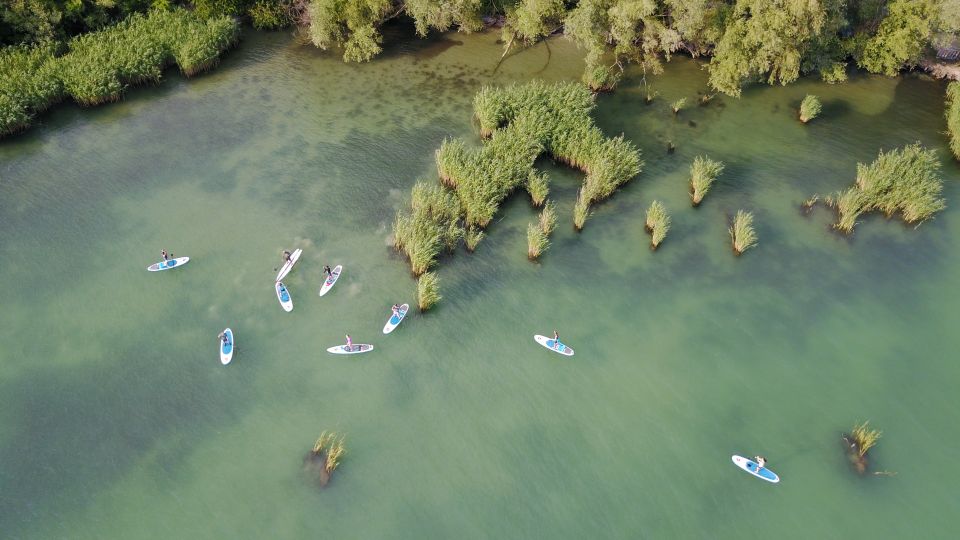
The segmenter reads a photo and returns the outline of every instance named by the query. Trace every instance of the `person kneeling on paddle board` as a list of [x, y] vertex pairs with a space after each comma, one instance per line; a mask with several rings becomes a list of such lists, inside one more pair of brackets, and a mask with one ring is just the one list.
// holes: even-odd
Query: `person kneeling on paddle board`
[[291, 254], [288, 250], [284, 250], [282, 254], [282, 255], [284, 262], [290, 262], [291, 260]]
[[400, 309], [400, 305], [396, 304], [395, 304], [391, 307], [394, 316], [398, 316], [399, 311]]
[[349, 335], [345, 335], [347, 341], [346, 348], [349, 352], [353, 350], [353, 346], [351, 337]]
[[327, 274], [328, 277], [332, 276], [332, 272], [331, 268], [327, 265], [324, 265], [323, 268], [323, 272]]
[[758, 455], [754, 457], [754, 461], [756, 462], [758, 467], [757, 468], [758, 471], [764, 467], [767, 461], [764, 457]]
[[225, 345], [229, 344], [229, 340], [226, 334], [225, 333], [221, 333], [217, 336], [221, 339], [223, 345]]

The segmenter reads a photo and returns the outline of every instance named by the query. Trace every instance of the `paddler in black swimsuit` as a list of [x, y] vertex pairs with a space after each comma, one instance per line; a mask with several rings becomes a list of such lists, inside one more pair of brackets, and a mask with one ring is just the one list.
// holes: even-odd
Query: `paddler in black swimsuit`
[[324, 265], [323, 268], [323, 272], [327, 274], [328, 278], [332, 276], [332, 272], [331, 268], [327, 265]]
[[553, 348], [557, 349], [560, 344], [559, 337], [559, 336], [556, 330], [554, 330], [554, 337], [553, 335], [554, 344]]
[[162, 251], [161, 249], [161, 256], [164, 261], [168, 261], [169, 259], [168, 253], [167, 252], [164, 248]]
[[291, 254], [289, 251], [285, 250], [283, 252], [283, 258], [285, 262], [290, 262], [291, 260]]

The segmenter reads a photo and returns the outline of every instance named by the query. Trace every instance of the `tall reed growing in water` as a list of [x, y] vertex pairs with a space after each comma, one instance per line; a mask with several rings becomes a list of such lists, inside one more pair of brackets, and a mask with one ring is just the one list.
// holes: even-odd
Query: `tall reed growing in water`
[[339, 464], [341, 458], [345, 453], [344, 436], [335, 432], [329, 432], [323, 431], [311, 451], [306, 457], [305, 462], [318, 476], [321, 487], [326, 486], [329, 481], [332, 474]]
[[656, 250], [664, 239], [671, 226], [671, 219], [662, 203], [658, 201], [654, 200], [651, 204], [646, 213], [645, 229], [651, 234], [651, 249]]
[[555, 207], [552, 201], [548, 201], [541, 212], [537, 223], [529, 223], [527, 235], [528, 241], [528, 258], [535, 261], [549, 246], [549, 237], [555, 229], [557, 222]]
[[860, 214], [872, 211], [881, 211], [889, 218], [898, 212], [905, 222], [918, 225], [946, 207], [945, 200], [941, 197], [943, 182], [939, 174], [941, 166], [934, 150], [928, 150], [917, 143], [885, 153], [881, 150], [877, 158], [870, 166], [858, 162], [855, 186], [824, 199], [827, 204], [834, 207], [838, 213], [838, 219], [833, 227], [846, 233], [852, 233]]
[[955, 81], [948, 84], [946, 91], [946, 107], [945, 114], [947, 122], [950, 149], [956, 159], [960, 159], [960, 82]]
[[733, 249], [736, 255], [738, 256], [748, 249], [755, 246], [757, 242], [757, 237], [753, 225], [753, 214], [739, 209], [735, 216], [732, 224], [728, 231], [730, 235]]
[[439, 292], [439, 279], [435, 272], [426, 272], [419, 277], [417, 286], [418, 300], [418, 305], [421, 312], [426, 311], [438, 302], [442, 297]]
[[697, 156], [691, 166], [690, 175], [690, 192], [691, 202], [694, 207], [699, 206], [705, 196], [710, 190], [716, 178], [721, 174], [724, 169], [724, 164], [719, 161], [715, 161], [706, 156]]
[[799, 112], [799, 120], [804, 123], [806, 123], [820, 115], [822, 109], [822, 105], [818, 97], [814, 95], [808, 95], [802, 100]]
[[[499, 88], [485, 86], [475, 96], [474, 107], [481, 134], [487, 141], [478, 149], [469, 149], [463, 139], [444, 140], [435, 156], [439, 180], [459, 202], [458, 212], [434, 212], [400, 211], [394, 225], [395, 245], [407, 253], [414, 275], [420, 275], [435, 264], [443, 246], [456, 245], [450, 240], [457, 234], [464, 238], [469, 250], [482, 236], [482, 230], [490, 224], [504, 199], [518, 188], [526, 188], [535, 207], [544, 204], [549, 192], [547, 176], [533, 168], [534, 161], [545, 152], [558, 161], [587, 173], [574, 210], [574, 223], [578, 230], [583, 227], [591, 204], [611, 196], [617, 188], [638, 174], [642, 165], [637, 148], [622, 137], [607, 138], [595, 125], [589, 114], [594, 106], [594, 96], [585, 86], [569, 83], [551, 84], [535, 81], [530, 83]], [[528, 230], [535, 244], [543, 245], [532, 228]]]

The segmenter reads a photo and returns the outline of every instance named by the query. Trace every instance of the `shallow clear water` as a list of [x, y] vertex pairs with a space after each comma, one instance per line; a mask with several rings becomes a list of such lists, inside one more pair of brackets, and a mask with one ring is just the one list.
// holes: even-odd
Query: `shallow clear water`
[[[663, 537], [738, 538], [949, 537], [956, 509], [957, 377], [960, 236], [958, 172], [943, 142], [942, 83], [919, 78], [854, 77], [847, 85], [800, 84], [749, 89], [741, 100], [722, 97], [673, 117], [667, 103], [705, 90], [706, 76], [696, 61], [677, 57], [652, 83], [661, 95], [646, 106], [637, 72], [616, 93], [600, 97], [594, 117], [608, 135], [623, 133], [642, 149], [646, 163], [642, 174], [596, 211], [581, 235], [568, 224], [580, 175], [545, 161], [562, 222], [541, 264], [526, 261], [525, 226], [536, 215], [521, 194], [509, 200], [475, 255], [459, 252], [440, 264], [443, 300], [432, 313], [411, 315], [390, 337], [380, 333], [392, 303], [416, 300], [407, 265], [389, 246], [390, 222], [418, 176], [434, 177], [433, 152], [447, 135], [479, 142], [470, 118], [472, 95], [483, 84], [530, 80], [575, 80], [583, 67], [573, 45], [557, 39], [510, 57], [494, 72], [500, 49], [492, 33], [388, 44], [383, 58], [361, 66], [291, 43], [287, 34], [249, 34], [216, 72], [189, 82], [171, 73], [161, 87], [131, 91], [124, 102], [90, 110], [61, 105], [26, 135], [0, 142], [0, 525], [6, 538], [218, 538]], [[949, 209], [917, 229], [870, 215], [849, 239], [830, 232], [828, 210], [801, 215], [799, 201], [852, 184], [857, 162], [916, 139], [941, 151]], [[885, 434], [871, 454], [871, 470], [897, 472], [893, 477], [859, 477], [850, 471], [839, 443], [840, 432], [867, 418]], [[346, 432], [348, 454], [325, 490], [306, 475], [301, 461], [321, 430]], [[690, 209], [685, 185], [691, 159], [704, 152], [728, 167], [700, 209]], [[760, 246], [738, 259], [729, 250], [725, 222], [739, 207], [755, 212]], [[296, 307], [289, 315], [279, 308], [272, 286], [281, 248], [303, 247], [303, 259], [287, 280]], [[660, 251], [651, 252], [642, 226], [644, 210], [655, 197], [665, 203], [675, 223]], [[747, 476], [729, 461], [733, 454], [764, 454], [783, 481], [776, 487]], [[367, 356], [337, 357], [323, 351], [347, 333], [378, 348]], [[799, 100], [810, 91], [825, 102], [824, 116], [803, 127], [793, 116]], [[163, 247], [193, 260], [183, 269], [155, 274], [144, 271]], [[567, 359], [538, 347], [531, 338], [557, 329], [578, 354]], [[236, 331], [237, 353], [230, 367], [218, 364], [216, 334], [228, 324]], [[346, 268], [334, 291], [319, 299], [322, 263]]]

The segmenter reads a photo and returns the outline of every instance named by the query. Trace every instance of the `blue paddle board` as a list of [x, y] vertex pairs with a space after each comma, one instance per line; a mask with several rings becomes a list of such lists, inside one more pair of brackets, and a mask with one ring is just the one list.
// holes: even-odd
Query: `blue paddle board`
[[774, 473], [765, 467], [758, 467], [758, 464], [752, 460], [743, 457], [738, 455], [733, 455], [732, 458], [733, 463], [745, 471], [756, 477], [772, 483], [777, 483], [780, 481], [779, 476]]
[[227, 339], [225, 344], [221, 338], [220, 343], [220, 359], [223, 365], [229, 364], [232, 359], [234, 348], [234, 336], [232, 330], [228, 327], [223, 332]]
[[190, 260], [189, 257], [178, 257], [180, 258], [170, 259], [153, 264], [147, 267], [147, 270], [153, 272], [166, 270], [185, 265]]

